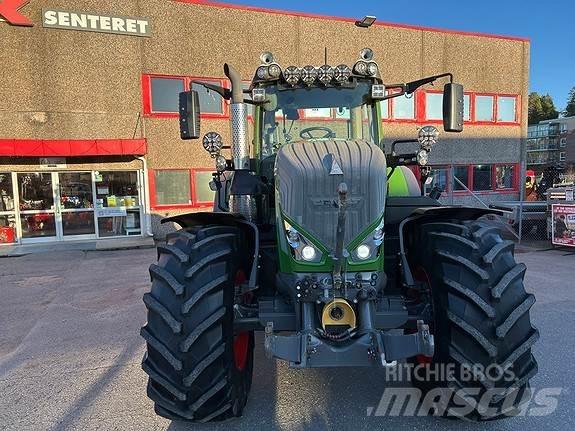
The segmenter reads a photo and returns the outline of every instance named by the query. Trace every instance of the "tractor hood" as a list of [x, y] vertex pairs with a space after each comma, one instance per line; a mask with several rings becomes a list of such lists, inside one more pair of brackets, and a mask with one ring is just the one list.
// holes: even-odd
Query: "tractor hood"
[[311, 140], [284, 145], [279, 149], [276, 161], [276, 188], [279, 195], [279, 204], [283, 213], [308, 233], [316, 238], [330, 251], [334, 251], [338, 210], [335, 204], [338, 197], [337, 190], [340, 183], [345, 182], [348, 187], [348, 203], [344, 242], [345, 246], [355, 239], [382, 215], [385, 206], [386, 188], [386, 159], [382, 150], [375, 145], [362, 140]]

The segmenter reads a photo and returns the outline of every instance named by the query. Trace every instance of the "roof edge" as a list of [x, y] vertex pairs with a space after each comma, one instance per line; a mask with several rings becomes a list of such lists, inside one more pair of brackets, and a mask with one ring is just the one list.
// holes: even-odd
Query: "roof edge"
[[[355, 23], [356, 19], [352, 18], [301, 12], [254, 6], [207, 0], [172, 0], [173, 2], [206, 6], [241, 10], [264, 13], [292, 16], [298, 17], [311, 18]], [[376, 21], [373, 25], [395, 28], [433, 32], [458, 35], [482, 37], [514, 41], [526, 42], [530, 43], [530, 39], [525, 37], [501, 35], [478, 32], [454, 30], [423, 26], [388, 22], [382, 21]]]

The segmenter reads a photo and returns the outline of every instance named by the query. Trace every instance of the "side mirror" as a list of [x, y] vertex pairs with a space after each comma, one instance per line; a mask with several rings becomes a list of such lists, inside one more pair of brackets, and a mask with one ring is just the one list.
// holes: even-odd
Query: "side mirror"
[[200, 109], [198, 92], [192, 89], [191, 91], [179, 93], [179, 108], [180, 130], [180, 135], [182, 140], [197, 139], [200, 137]]
[[464, 111], [464, 94], [463, 85], [455, 83], [448, 83], [444, 85], [443, 100], [443, 118], [444, 130], [447, 132], [459, 132], [463, 131]]

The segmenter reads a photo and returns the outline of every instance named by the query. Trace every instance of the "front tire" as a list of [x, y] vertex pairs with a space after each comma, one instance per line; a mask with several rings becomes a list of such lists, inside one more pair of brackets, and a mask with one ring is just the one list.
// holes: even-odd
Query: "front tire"
[[145, 294], [143, 299], [148, 311], [148, 322], [141, 330], [142, 337], [146, 340], [147, 348], [142, 367], [149, 376], [147, 391], [149, 397], [154, 401], [156, 413], [171, 420], [202, 422], [217, 421], [241, 415], [246, 402], [251, 384], [253, 365], [253, 331], [235, 334], [233, 325], [235, 288], [237, 278], [241, 271], [241, 236], [238, 229], [226, 226], [205, 226], [188, 229], [183, 229], [168, 235], [167, 245], [158, 246], [158, 264], [150, 267], [152, 283], [151, 292]]
[[477, 421], [497, 419], [517, 414], [522, 404], [528, 401], [529, 381], [538, 371], [537, 364], [530, 350], [539, 337], [538, 331], [531, 325], [529, 311], [535, 300], [534, 295], [526, 293], [523, 282], [526, 266], [516, 263], [513, 254], [514, 243], [501, 239], [498, 229], [482, 221], [422, 224], [415, 240], [418, 245], [412, 264], [419, 272], [423, 272], [430, 289], [434, 315], [432, 326], [435, 337], [435, 354], [427, 368], [434, 365], [453, 366], [454, 372], [447, 378], [413, 379], [414, 385], [426, 392], [437, 387], [445, 388], [455, 394], [438, 410], [442, 414]]

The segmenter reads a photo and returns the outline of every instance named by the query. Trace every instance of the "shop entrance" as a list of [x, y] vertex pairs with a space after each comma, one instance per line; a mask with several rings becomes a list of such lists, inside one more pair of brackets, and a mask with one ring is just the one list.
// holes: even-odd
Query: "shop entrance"
[[68, 238], [95, 238], [94, 203], [92, 172], [32, 172], [32, 173], [16, 173], [20, 211], [20, 222], [22, 239], [27, 242], [62, 240]]
[[32, 172], [0, 173], [0, 244], [13, 243], [29, 243], [51, 241], [105, 238], [137, 235], [141, 235], [141, 216], [140, 195], [141, 173], [137, 171], [108, 171], [104, 172], [92, 171], [61, 171], [59, 172]]

